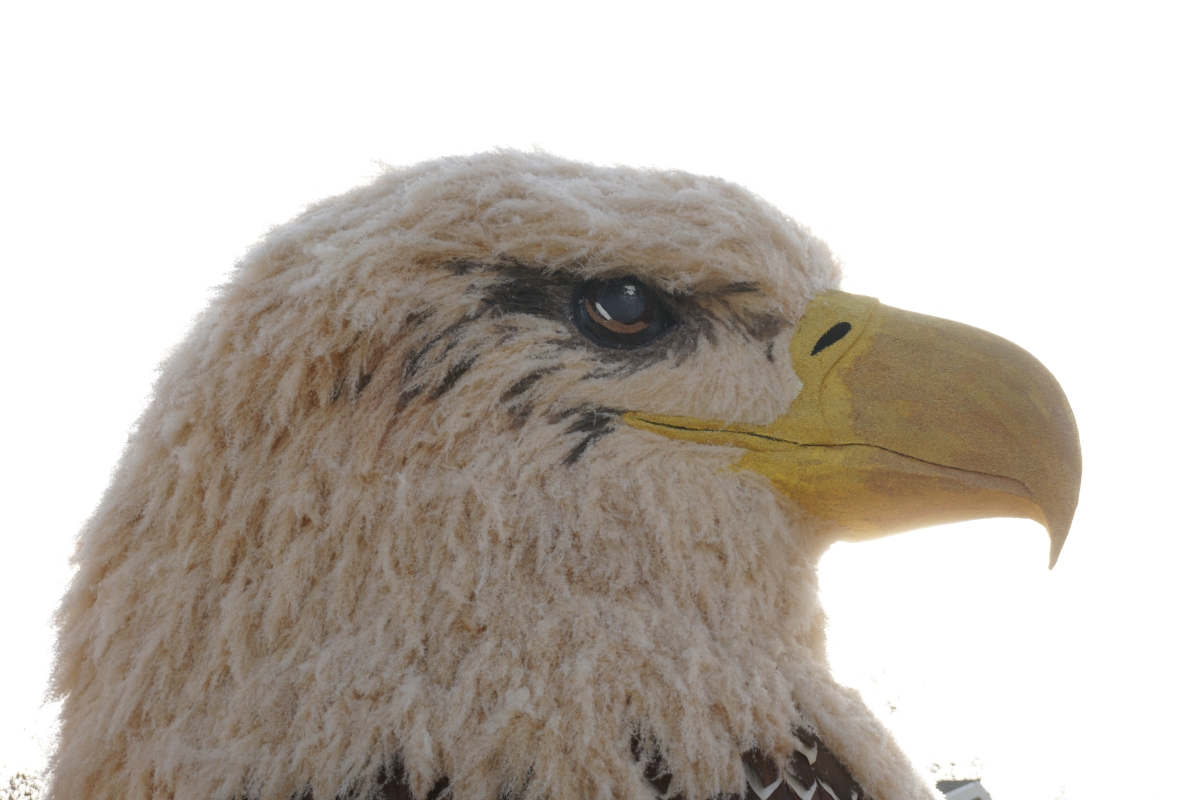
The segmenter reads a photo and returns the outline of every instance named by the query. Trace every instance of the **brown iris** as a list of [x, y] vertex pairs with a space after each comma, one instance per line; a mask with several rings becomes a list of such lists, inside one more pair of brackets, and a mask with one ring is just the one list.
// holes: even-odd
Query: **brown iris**
[[587, 283], [578, 288], [573, 306], [575, 321], [580, 330], [597, 344], [613, 347], [635, 347], [646, 343], [660, 335], [672, 323], [665, 304], [655, 292], [636, 279], [628, 277], [619, 279]]

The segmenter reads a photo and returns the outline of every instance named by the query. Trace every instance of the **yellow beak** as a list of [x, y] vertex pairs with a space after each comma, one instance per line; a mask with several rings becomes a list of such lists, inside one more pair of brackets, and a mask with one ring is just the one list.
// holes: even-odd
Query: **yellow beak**
[[1037, 520], [1051, 537], [1050, 567], [1057, 561], [1077, 505], [1081, 472], [1081, 452], [1076, 424], [1066, 397], [1052, 375], [1033, 356], [1011, 342], [970, 326], [891, 308], [871, 298], [830, 291], [814, 298], [790, 343], [790, 358], [803, 387], [786, 414], [763, 426], [634, 412], [625, 414], [627, 424], [674, 438], [744, 448], [747, 452], [735, 466], [764, 474], [812, 515], [838, 523], [850, 539], [869, 538], [931, 525], [989, 517], [1021, 517]]

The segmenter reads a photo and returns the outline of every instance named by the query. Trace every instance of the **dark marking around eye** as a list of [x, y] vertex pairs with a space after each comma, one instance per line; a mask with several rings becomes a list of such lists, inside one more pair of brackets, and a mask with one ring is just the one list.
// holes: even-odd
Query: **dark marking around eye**
[[565, 319], [570, 305], [572, 286], [577, 282], [572, 276], [563, 274], [555, 275], [533, 266], [510, 260], [503, 260], [499, 263], [487, 264], [476, 262], [455, 262], [451, 267], [458, 274], [494, 275], [499, 279], [487, 287], [482, 298], [484, 304], [491, 308], [493, 314], [503, 315], [522, 314], [541, 317], [557, 321]]
[[[721, 297], [763, 293], [760, 285], [750, 282], [736, 282], [696, 295], [646, 287], [658, 300], [670, 330], [639, 343], [640, 333], [620, 335], [621, 344], [609, 343], [601, 349], [592, 348], [599, 333], [592, 326], [604, 329], [612, 321], [596, 310], [596, 297], [580, 298], [581, 289], [601, 284], [642, 285], [633, 268], [625, 278], [584, 279], [578, 274], [584, 264], [556, 271], [503, 256], [494, 261], [450, 260], [443, 265], [448, 271], [472, 281], [466, 292], [481, 302], [471, 319], [483, 316], [502, 324], [503, 317], [534, 316], [556, 323], [555, 329], [544, 328], [547, 343], [570, 349], [584, 348], [597, 362], [620, 365], [613, 377], [631, 373], [664, 360], [681, 366], [704, 342], [716, 348], [727, 331], [765, 345], [789, 325], [785, 318], [775, 313], [741, 308], [744, 303], [727, 304]], [[415, 377], [418, 366], [429, 368], [424, 350], [411, 359], [412, 363], [405, 372], [405, 379]], [[637, 323], [600, 301], [609, 317], [624, 325]], [[561, 337], [563, 323], [572, 328], [569, 336]], [[613, 337], [613, 331], [604, 331], [604, 336]]]
[[852, 327], [850, 323], [844, 321], [835, 324], [822, 335], [816, 343], [810, 355], [814, 356], [825, 349], [839, 341], [848, 334]]
[[521, 279], [508, 279], [491, 288], [486, 297], [487, 302], [503, 314], [524, 314], [557, 320], [565, 318], [570, 299], [570, 287], [555, 281], [528, 277]]
[[774, 341], [770, 341], [767, 346], [766, 351], [766, 357], [769, 363], [774, 363], [774, 349], [775, 343]]

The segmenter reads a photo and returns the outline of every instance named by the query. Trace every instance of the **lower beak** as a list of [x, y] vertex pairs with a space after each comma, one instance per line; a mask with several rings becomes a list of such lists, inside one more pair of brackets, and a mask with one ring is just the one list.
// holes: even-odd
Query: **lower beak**
[[1037, 520], [1051, 537], [1050, 567], [1055, 563], [1065, 541], [1077, 503], [1081, 473], [1081, 452], [1076, 425], [1068, 401], [1053, 376], [1033, 356], [1007, 340], [965, 325], [883, 306], [876, 299], [829, 291], [812, 300], [789, 346], [790, 358], [803, 387], [785, 414], [762, 426], [633, 412], [624, 415], [629, 425], [673, 438], [746, 449], [736, 466], [762, 473], [813, 516], [838, 523], [848, 539], [869, 538], [926, 526], [989, 517], [1021, 517]]

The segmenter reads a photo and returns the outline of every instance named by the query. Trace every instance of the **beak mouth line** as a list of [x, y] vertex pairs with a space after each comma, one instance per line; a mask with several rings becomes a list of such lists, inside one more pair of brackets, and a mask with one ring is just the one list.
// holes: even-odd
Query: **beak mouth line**
[[[802, 446], [821, 446], [819, 445], [806, 445], [756, 432], [678, 425], [666, 423], [635, 412], [628, 412], [623, 416], [627, 423], [633, 422], [635, 427], [646, 429], [661, 428], [695, 434], [695, 441], [702, 441], [707, 444], [726, 444], [747, 449], [767, 451]], [[754, 444], [740, 442], [741, 437], [753, 440]], [[781, 447], [772, 447], [768, 444], [757, 444], [760, 442], [783, 446]], [[734, 441], [724, 441], [730, 438]]]
[[771, 453], [806, 451], [817, 454], [827, 450], [861, 448], [865, 451], [874, 451], [893, 459], [898, 459], [945, 473], [946, 477], [955, 477], [965, 484], [990, 484], [995, 488], [1032, 501], [1033, 493], [1027, 485], [1016, 479], [933, 462], [881, 446], [858, 442], [832, 443], [800, 443], [755, 432], [693, 427], [671, 424], [648, 418], [635, 412], [628, 412], [625, 416], [626, 422], [636, 421], [635, 427], [647, 430], [659, 428], [693, 434], [688, 439], [705, 444], [738, 447], [754, 452]]
[[825, 447], [864, 447], [936, 469], [948, 470], [960, 475], [977, 475], [983, 479], [1009, 482], [1024, 489], [1025, 497], [1032, 498], [1033, 494], [1028, 486], [1018, 480], [945, 464], [941, 464], [894, 450], [860, 441], [831, 441], [819, 444], [780, 438], [750, 431], [732, 431], [726, 428], [699, 428], [662, 422], [630, 411], [624, 415], [625, 422], [635, 421], [635, 427], [648, 431], [658, 428], [694, 434], [690, 439], [707, 445], [724, 445], [757, 452], [781, 452], [801, 448], [815, 452]]

